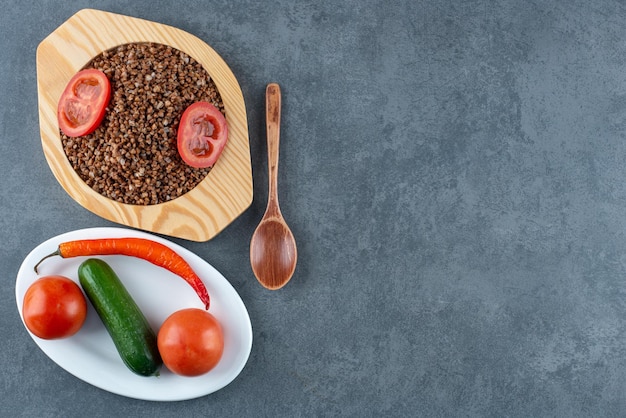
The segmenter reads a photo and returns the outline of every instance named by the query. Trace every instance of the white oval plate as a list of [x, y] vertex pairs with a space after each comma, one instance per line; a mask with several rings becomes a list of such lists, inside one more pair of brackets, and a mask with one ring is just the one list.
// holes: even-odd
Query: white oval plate
[[[23, 298], [27, 289], [37, 278], [47, 275], [64, 275], [78, 283], [77, 271], [79, 266], [87, 257], [63, 259], [57, 256], [44, 261], [39, 268], [39, 276], [35, 273], [34, 266], [42, 257], [55, 251], [60, 243], [71, 240], [128, 237], [146, 238], [165, 244], [182, 256], [194, 269], [204, 282], [211, 298], [210, 312], [218, 319], [223, 328], [225, 344], [223, 357], [215, 368], [204, 375], [192, 378], [175, 375], [163, 365], [159, 377], [142, 377], [131, 372], [123, 363], [110, 337], [90, 303], [85, 323], [78, 333], [66, 339], [54, 340], [43, 340], [29, 333], [44, 353], [61, 367], [84, 381], [109, 392], [137, 399], [157, 401], [176, 401], [196, 398], [215, 392], [233, 381], [239, 374], [248, 360], [252, 345], [252, 327], [246, 307], [235, 289], [216, 269], [195, 254], [172, 242], [151, 234], [123, 228], [91, 228], [66, 233], [47, 240], [34, 249], [24, 260], [18, 272], [16, 283], [16, 299], [19, 312], [23, 322], [22, 311]], [[180, 309], [194, 307], [203, 309], [203, 305], [196, 293], [185, 281], [171, 272], [140, 259], [124, 256], [104, 256], [100, 258], [106, 261], [118, 275], [156, 332], [165, 319], [172, 313]]]

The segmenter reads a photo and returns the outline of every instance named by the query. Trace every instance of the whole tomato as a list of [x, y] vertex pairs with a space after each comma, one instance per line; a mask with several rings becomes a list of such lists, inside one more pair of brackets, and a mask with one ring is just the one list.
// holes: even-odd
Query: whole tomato
[[69, 278], [62, 276], [44, 276], [33, 283], [27, 290], [24, 297], [22, 313], [26, 327], [36, 336], [43, 339], [56, 339], [68, 337], [79, 331], [85, 320], [87, 313], [87, 305], [86, 300], [79, 286]]
[[195, 308], [177, 310], [165, 320], [158, 333], [157, 344], [164, 364], [173, 373], [184, 376], [197, 376], [206, 373], [215, 367], [221, 359], [224, 348], [224, 340], [221, 326], [215, 317], [207, 311]]

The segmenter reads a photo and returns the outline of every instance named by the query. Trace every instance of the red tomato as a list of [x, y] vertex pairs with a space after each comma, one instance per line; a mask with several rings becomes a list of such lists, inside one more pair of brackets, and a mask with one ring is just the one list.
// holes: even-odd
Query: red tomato
[[111, 88], [109, 80], [103, 72], [96, 69], [85, 69], [74, 75], [65, 88], [58, 103], [57, 115], [59, 126], [62, 132], [68, 136], [75, 137], [86, 135], [93, 132], [102, 122], [111, 94]]
[[212, 167], [220, 156], [226, 144], [228, 137], [228, 128], [226, 120], [221, 112], [213, 104], [206, 102], [196, 102], [188, 107], [184, 112], [181, 118], [178, 129], [177, 140], [178, 152], [185, 163], [191, 166], [199, 168]]
[[24, 297], [22, 313], [26, 327], [35, 335], [43, 339], [56, 339], [68, 337], [79, 331], [85, 320], [87, 312], [87, 305], [86, 300], [79, 286], [69, 278], [62, 276], [45, 276], [35, 281], [27, 290]]
[[165, 320], [158, 333], [157, 344], [164, 364], [171, 372], [184, 376], [197, 376], [208, 372], [217, 365], [222, 356], [224, 348], [224, 340], [221, 326], [215, 317], [207, 311], [195, 308], [177, 310]]

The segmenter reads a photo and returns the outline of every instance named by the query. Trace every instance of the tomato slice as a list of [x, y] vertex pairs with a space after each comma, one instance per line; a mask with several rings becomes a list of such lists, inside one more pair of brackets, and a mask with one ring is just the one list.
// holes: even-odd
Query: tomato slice
[[178, 152], [185, 163], [193, 167], [200, 168], [212, 167], [220, 156], [227, 142], [228, 136], [228, 128], [226, 120], [223, 115], [213, 104], [206, 102], [196, 102], [188, 107], [183, 113], [178, 128], [177, 140]]
[[111, 86], [109, 80], [102, 71], [95, 69], [86, 69], [80, 71], [73, 76], [63, 91], [58, 104], [57, 114], [59, 126], [62, 132], [69, 137], [76, 137], [86, 135], [93, 132], [102, 122], [111, 94]]

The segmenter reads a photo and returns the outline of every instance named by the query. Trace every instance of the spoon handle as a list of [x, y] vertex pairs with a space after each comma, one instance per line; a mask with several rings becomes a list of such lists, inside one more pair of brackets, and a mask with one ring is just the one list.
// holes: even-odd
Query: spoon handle
[[280, 211], [278, 201], [277, 176], [279, 160], [280, 127], [281, 113], [281, 91], [279, 85], [275, 83], [269, 83], [266, 89], [266, 129], [267, 133], [268, 165], [269, 191], [267, 212], [271, 211], [274, 216], [280, 216]]

